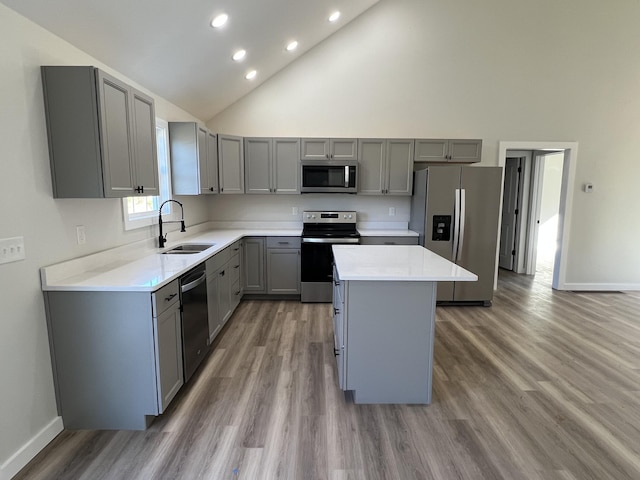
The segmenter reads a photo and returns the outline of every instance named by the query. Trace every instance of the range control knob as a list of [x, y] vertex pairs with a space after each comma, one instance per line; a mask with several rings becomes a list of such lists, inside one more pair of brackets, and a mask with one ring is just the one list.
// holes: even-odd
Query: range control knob
[[349, 214], [348, 217], [350, 219], [354, 218], [353, 217], [352, 214]]

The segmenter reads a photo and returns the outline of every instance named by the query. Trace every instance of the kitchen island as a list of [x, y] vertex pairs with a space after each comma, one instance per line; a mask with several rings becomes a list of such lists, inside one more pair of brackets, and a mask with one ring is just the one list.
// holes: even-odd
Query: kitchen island
[[431, 404], [436, 293], [437, 281], [477, 281], [476, 275], [420, 246], [348, 245], [334, 245], [334, 329], [335, 351], [340, 389], [353, 391], [354, 403]]

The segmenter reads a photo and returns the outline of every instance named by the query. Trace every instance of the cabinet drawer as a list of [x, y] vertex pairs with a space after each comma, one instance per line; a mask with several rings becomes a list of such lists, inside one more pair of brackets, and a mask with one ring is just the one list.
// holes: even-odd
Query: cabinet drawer
[[301, 245], [301, 241], [300, 237], [267, 237], [267, 248], [293, 248], [298, 249]]
[[157, 317], [179, 300], [179, 286], [178, 281], [173, 281], [152, 294], [152, 300], [153, 316]]
[[418, 237], [398, 236], [374, 236], [372, 237], [361, 237], [360, 243], [363, 245], [418, 245]]

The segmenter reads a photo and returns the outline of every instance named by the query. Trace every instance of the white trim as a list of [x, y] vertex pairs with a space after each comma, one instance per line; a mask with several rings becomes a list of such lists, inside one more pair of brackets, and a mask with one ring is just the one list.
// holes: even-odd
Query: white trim
[[640, 284], [627, 284], [605, 283], [565, 283], [564, 285], [566, 290], [577, 291], [591, 291], [596, 292], [601, 291], [605, 292], [616, 291], [640, 291]]
[[59, 416], [55, 418], [46, 426], [26, 443], [3, 464], [0, 467], [0, 480], [9, 480], [14, 476], [23, 468], [59, 434], [64, 430], [62, 418]]
[[[559, 247], [556, 252], [552, 288], [559, 290], [568, 290], [566, 283], [567, 258], [570, 233], [570, 222], [572, 211], [573, 198], [577, 160], [578, 142], [547, 142], [499, 141], [498, 165], [503, 167], [503, 178], [504, 176], [504, 166], [506, 162], [507, 150], [564, 150], [564, 160], [559, 215], [558, 231]], [[499, 241], [496, 250], [496, 282], [493, 287], [497, 288], [497, 277], [499, 246]], [[501, 196], [499, 225], [501, 225], [502, 201]], [[499, 240], [500, 228], [497, 233]]]

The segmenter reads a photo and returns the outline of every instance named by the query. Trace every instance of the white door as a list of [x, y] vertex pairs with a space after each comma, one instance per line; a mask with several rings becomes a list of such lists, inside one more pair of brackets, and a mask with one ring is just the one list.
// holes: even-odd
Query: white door
[[520, 158], [507, 158], [505, 166], [504, 189], [502, 212], [502, 219], [499, 256], [499, 266], [508, 270], [513, 270], [516, 244], [515, 244], [517, 224]]

